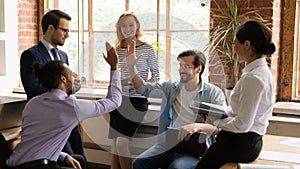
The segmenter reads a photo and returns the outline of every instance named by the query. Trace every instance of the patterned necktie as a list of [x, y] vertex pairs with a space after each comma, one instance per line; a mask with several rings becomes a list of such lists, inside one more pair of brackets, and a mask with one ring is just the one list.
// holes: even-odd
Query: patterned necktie
[[52, 48], [51, 51], [53, 55], [54, 59], [55, 60], [59, 60], [58, 57], [58, 49], [56, 48]]

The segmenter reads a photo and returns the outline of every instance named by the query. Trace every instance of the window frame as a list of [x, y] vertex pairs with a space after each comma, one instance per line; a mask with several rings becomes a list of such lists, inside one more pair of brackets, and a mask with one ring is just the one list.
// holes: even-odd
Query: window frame
[[[280, 8], [278, 20], [274, 20], [274, 23], [279, 24], [278, 28], [273, 29], [275, 40], [278, 42], [276, 48], [278, 51], [278, 57], [273, 58], [274, 65], [272, 61], [272, 71], [275, 71], [277, 89], [276, 94], [276, 101], [293, 102], [300, 102], [300, 98], [296, 95], [297, 87], [299, 91], [299, 86], [296, 81], [296, 76], [300, 77], [299, 76], [299, 68], [299, 64], [297, 67], [297, 60], [299, 60], [298, 52], [297, 50], [298, 42], [300, 34], [296, 29], [298, 24], [296, 19], [299, 12], [297, 9], [297, 5], [299, 2], [299, 0], [288, 0], [289, 5], [285, 6], [280, 0], [273, 0]], [[275, 11], [277, 6], [273, 8], [273, 14]], [[285, 15], [279, 15], [284, 14]]]
[[294, 38], [295, 36], [294, 45], [293, 64], [293, 70], [292, 89], [292, 100], [300, 101], [300, 22], [300, 1], [298, 0], [296, 2], [295, 21], [295, 29]]
[[[161, 80], [167, 80], [171, 78], [170, 72], [172, 68], [171, 63], [172, 57], [170, 52], [172, 47], [172, 41], [171, 37], [172, 33], [188, 32], [204, 32], [209, 33], [209, 28], [202, 30], [171, 30], [171, 24], [170, 20], [172, 19], [168, 16], [172, 15], [172, 1], [170, 0], [163, 1], [157, 0], [157, 12], [159, 13], [161, 9], [160, 8], [161, 2], [166, 3], [166, 12], [166, 24], [165, 29], [158, 29], [161, 23], [159, 23], [160, 19], [159, 18], [160, 15], [157, 15], [157, 29], [155, 30], [157, 35], [156, 39], [159, 41], [164, 38], [166, 43], [165, 52], [165, 59], [166, 59], [164, 67], [164, 72], [161, 72], [161, 76], [163, 75], [164, 79], [161, 78]], [[88, 20], [89, 24], [87, 30], [84, 29], [83, 12], [84, 0], [78, 0], [78, 30], [71, 30], [71, 32], [78, 32], [78, 42], [83, 42], [85, 34], [87, 32], [89, 39], [88, 41], [89, 45], [88, 51], [90, 53], [94, 53], [94, 45], [93, 34], [97, 32], [93, 30], [93, 12], [88, 12]], [[88, 87], [98, 86], [107, 85], [108, 81], [98, 81], [92, 78], [95, 72], [93, 63], [94, 63], [94, 54], [88, 54], [88, 62], [89, 66], [88, 73], [89, 77], [83, 79], [90, 79], [86, 81]], [[83, 70], [84, 66], [82, 62], [80, 62], [84, 60], [83, 55], [79, 55], [81, 53], [85, 50], [82, 43], [78, 43], [78, 67], [77, 71], [80, 75]], [[51, 8], [59, 8], [59, 0], [44, 0], [44, 5], [42, 14], [47, 11]], [[130, 0], [126, 0], [124, 3], [124, 10], [129, 10], [130, 4]], [[88, 0], [88, 10], [92, 11], [93, 9], [92, 1]], [[154, 31], [149, 29], [150, 30], [143, 29], [143, 33], [150, 31]], [[165, 35], [160, 35], [161, 31], [165, 31]], [[114, 33], [114, 29], [108, 33]]]
[[0, 42], [1, 40], [0, 47], [0, 81], [4, 83], [0, 83], [0, 93], [10, 93], [13, 91], [14, 87], [18, 86], [19, 82], [19, 75], [18, 46], [18, 32], [18, 18], [18, 1], [2, 0], [1, 1], [3, 4], [0, 15], [2, 15], [3, 23], [2, 28], [4, 28], [0, 33]]

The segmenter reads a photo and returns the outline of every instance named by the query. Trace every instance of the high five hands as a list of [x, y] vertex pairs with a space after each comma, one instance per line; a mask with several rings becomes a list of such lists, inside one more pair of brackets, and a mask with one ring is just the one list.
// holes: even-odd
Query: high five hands
[[136, 56], [135, 51], [136, 47], [136, 43], [133, 39], [129, 45], [128, 45], [126, 53], [126, 63], [127, 67], [129, 67], [130, 68], [135, 66], [138, 61], [142, 56], [142, 54], [137, 57]]
[[106, 45], [107, 55], [106, 57], [104, 53], [103, 52], [103, 56], [107, 63], [111, 66], [111, 70], [117, 70], [118, 68], [119, 62], [119, 58], [115, 48], [110, 45], [110, 43], [106, 42]]

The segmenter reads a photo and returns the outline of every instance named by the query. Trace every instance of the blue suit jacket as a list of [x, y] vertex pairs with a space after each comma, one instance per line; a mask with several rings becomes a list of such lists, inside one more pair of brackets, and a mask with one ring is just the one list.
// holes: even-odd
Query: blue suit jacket
[[[45, 64], [50, 61], [51, 61], [51, 58], [46, 48], [41, 41], [38, 44], [24, 51], [21, 55], [20, 64], [20, 68], [21, 80], [25, 91], [27, 95], [27, 100], [29, 100], [34, 97], [40, 94], [45, 92], [46, 90], [41, 84], [35, 76], [33, 72], [33, 66], [32, 68], [33, 63], [38, 62]], [[59, 53], [61, 60], [67, 64], [69, 64], [67, 55], [64, 51], [60, 50], [59, 49]]]

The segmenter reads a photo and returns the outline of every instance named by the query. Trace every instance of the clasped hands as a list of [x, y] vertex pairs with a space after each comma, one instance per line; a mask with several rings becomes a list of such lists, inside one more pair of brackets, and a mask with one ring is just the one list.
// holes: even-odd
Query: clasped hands
[[192, 135], [197, 132], [203, 132], [209, 135], [216, 135], [218, 132], [218, 128], [210, 124], [204, 123], [190, 123], [192, 124], [188, 124], [181, 127], [179, 132], [178, 135], [178, 140], [182, 141], [186, 141], [189, 140]]

